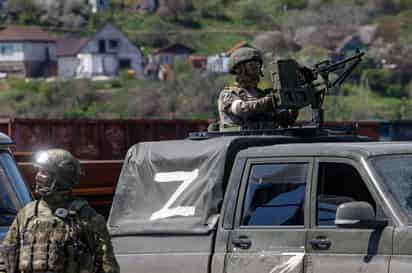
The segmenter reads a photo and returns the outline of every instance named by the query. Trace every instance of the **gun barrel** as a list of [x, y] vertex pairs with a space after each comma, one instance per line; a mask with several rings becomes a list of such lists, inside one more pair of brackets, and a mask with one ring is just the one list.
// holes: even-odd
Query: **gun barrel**
[[342, 69], [348, 63], [354, 60], [360, 60], [364, 54], [364, 52], [359, 52], [353, 56], [349, 57], [335, 63], [325, 66], [323, 66], [319, 68], [314, 70], [315, 73], [320, 74], [328, 72], [331, 72]]

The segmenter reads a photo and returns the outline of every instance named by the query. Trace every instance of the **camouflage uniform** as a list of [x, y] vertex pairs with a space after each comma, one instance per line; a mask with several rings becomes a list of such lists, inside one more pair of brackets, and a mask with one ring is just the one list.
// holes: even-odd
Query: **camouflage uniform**
[[[80, 173], [80, 166], [77, 160], [69, 152], [62, 150], [50, 150], [42, 153], [47, 156], [40, 164], [40, 168], [50, 169], [45, 171], [40, 170], [36, 176], [36, 192], [41, 195], [41, 199], [30, 203], [21, 210], [11, 226], [3, 244], [3, 255], [7, 273], [22, 272], [89, 273], [95, 272], [118, 273], [119, 267], [114, 254], [104, 218], [88, 205], [86, 201], [74, 198], [71, 192], [71, 187], [78, 182], [78, 177]], [[69, 182], [65, 184], [62, 179]]]
[[[260, 52], [255, 49], [246, 47], [238, 49], [232, 53], [229, 62], [229, 69], [230, 73], [236, 75], [236, 85], [224, 88], [220, 93], [218, 102], [219, 114], [220, 119], [219, 124], [221, 131], [230, 130], [241, 130], [272, 129], [280, 126], [286, 127], [294, 123], [298, 115], [297, 111], [280, 110], [276, 108], [276, 101], [272, 94], [272, 90], [262, 90], [256, 87], [262, 75], [261, 67], [263, 62]], [[247, 68], [248, 64], [252, 64], [252, 69]]]
[[248, 129], [262, 129], [273, 128], [278, 126], [275, 122], [275, 114], [271, 97], [267, 96], [266, 92], [260, 89], [255, 89], [249, 90], [236, 86], [231, 86], [222, 90], [220, 94], [218, 104], [220, 120], [220, 130], [233, 130], [237, 129], [241, 130]]

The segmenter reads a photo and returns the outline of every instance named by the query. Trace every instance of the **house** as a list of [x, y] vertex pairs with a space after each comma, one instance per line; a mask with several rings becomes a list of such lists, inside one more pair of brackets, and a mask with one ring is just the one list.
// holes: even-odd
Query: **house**
[[195, 52], [195, 50], [189, 47], [179, 43], [175, 43], [163, 48], [157, 49], [153, 52], [152, 57], [152, 61], [162, 66], [166, 64], [173, 65], [177, 63], [187, 63], [189, 56]]
[[145, 60], [142, 51], [131, 42], [125, 34], [120, 31], [117, 27], [110, 23], [105, 25], [102, 29], [89, 38], [72, 38], [70, 37], [62, 39], [57, 42], [58, 72], [59, 77], [64, 78], [70, 78], [74, 77], [81, 78], [90, 78], [96, 76], [107, 76], [109, 77], [118, 75], [121, 70], [134, 70], [137, 76], [142, 76]]
[[208, 56], [207, 61], [207, 71], [213, 73], [228, 73], [229, 71], [229, 59], [231, 54], [236, 50], [243, 47], [250, 47], [250, 46], [247, 42], [243, 41], [238, 43], [228, 50], [226, 52], [217, 54], [216, 55]]
[[50, 34], [37, 27], [9, 26], [0, 32], [0, 73], [4, 73], [11, 77], [17, 77], [21, 78], [30, 77], [44, 77], [56, 75], [56, 39]]
[[107, 10], [110, 6], [110, 0], [88, 0], [89, 4], [92, 8], [92, 12], [95, 13], [96, 13], [103, 10]]
[[253, 47], [250, 44], [245, 41], [242, 41], [238, 43], [228, 50], [226, 51], [226, 55], [229, 56], [235, 51], [240, 48], [245, 47]]
[[215, 54], [217, 55], [209, 56], [208, 55], [207, 62], [207, 69], [205, 69], [209, 72], [216, 73], [228, 73], [229, 71], [229, 56], [228, 56], [225, 54]]
[[378, 25], [374, 24], [375, 25], [365, 25], [358, 28], [357, 33], [358, 34], [360, 39], [364, 44], [369, 45], [373, 43], [376, 38], [377, 33]]
[[192, 54], [189, 58], [188, 62], [191, 66], [192, 68], [200, 70], [205, 70], [207, 66], [207, 57], [203, 56], [193, 55]]
[[346, 52], [352, 52], [357, 50], [358, 49], [360, 50], [366, 47], [366, 44], [364, 44], [358, 35], [349, 35], [340, 42], [335, 50], [336, 53], [340, 53], [344, 54]]

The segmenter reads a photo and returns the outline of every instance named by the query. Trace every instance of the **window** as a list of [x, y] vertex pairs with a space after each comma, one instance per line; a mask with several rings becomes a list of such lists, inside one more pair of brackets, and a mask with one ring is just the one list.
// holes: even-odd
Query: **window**
[[304, 226], [304, 214], [305, 192], [308, 169], [308, 163], [273, 163], [271, 164], [260, 164], [252, 166], [248, 184], [241, 224], [249, 226]]
[[106, 47], [105, 40], [100, 40], [98, 41], [99, 53], [101, 54], [106, 53]]
[[129, 59], [120, 59], [119, 62], [119, 67], [121, 70], [126, 69], [130, 69], [131, 67], [131, 60]]
[[1, 45], [0, 48], [0, 54], [4, 56], [8, 56], [13, 55], [14, 49], [13, 45]]
[[343, 163], [320, 163], [319, 166], [317, 196], [317, 225], [322, 226], [334, 226], [334, 224], [337, 208], [340, 205], [347, 202], [358, 201], [364, 201], [370, 204], [376, 209], [376, 204], [359, 173], [353, 166]]
[[113, 40], [109, 40], [109, 49], [112, 50], [117, 50], [119, 48], [119, 44], [120, 44], [119, 40], [111, 39]]
[[17, 213], [17, 209], [19, 204], [17, 197], [10, 183], [12, 183], [4, 171], [3, 167], [0, 167], [0, 226], [10, 226], [15, 217]]

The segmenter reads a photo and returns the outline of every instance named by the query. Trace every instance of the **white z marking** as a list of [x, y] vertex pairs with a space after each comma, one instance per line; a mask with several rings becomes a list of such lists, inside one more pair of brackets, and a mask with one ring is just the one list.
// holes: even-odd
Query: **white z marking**
[[198, 176], [200, 170], [196, 169], [191, 172], [178, 171], [174, 172], [167, 172], [159, 173], [155, 174], [154, 180], [159, 183], [166, 183], [180, 181], [184, 181], [177, 189], [163, 207], [159, 210], [153, 213], [150, 218], [150, 221], [167, 218], [178, 215], [183, 216], [193, 216], [195, 213], [195, 207], [191, 206], [183, 207], [185, 206], [180, 206], [172, 208], [171, 207], [178, 198]]

